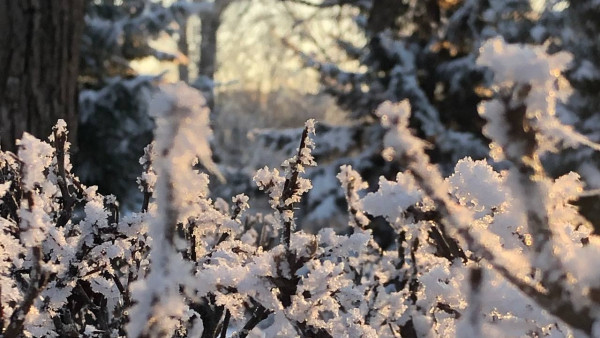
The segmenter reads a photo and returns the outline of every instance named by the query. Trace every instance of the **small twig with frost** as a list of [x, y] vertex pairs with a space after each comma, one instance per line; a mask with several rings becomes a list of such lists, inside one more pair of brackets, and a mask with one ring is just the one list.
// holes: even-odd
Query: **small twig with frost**
[[[303, 164], [304, 164], [306, 155], [310, 156], [310, 152], [305, 153], [305, 149], [309, 149], [307, 146], [307, 142], [310, 130], [308, 124], [307, 124], [302, 133], [301, 139], [297, 155], [292, 160], [289, 169], [289, 173], [285, 181], [279, 207], [278, 208], [279, 212], [283, 215], [284, 221], [283, 241], [287, 249], [289, 250], [293, 223], [293, 210], [296, 199], [293, 197], [298, 194], [299, 191], [298, 178], [301, 171], [303, 172]], [[311, 130], [314, 134], [314, 125]]]
[[49, 277], [47, 273], [43, 271], [41, 266], [42, 256], [41, 247], [35, 247], [31, 249], [34, 260], [30, 275], [29, 287], [22, 302], [18, 307], [14, 309], [13, 313], [10, 318], [10, 321], [4, 333], [4, 338], [14, 338], [18, 337], [22, 334], [26, 317], [32, 307], [35, 300], [40, 294], [48, 282]]
[[67, 182], [65, 166], [65, 157], [67, 137], [66, 123], [62, 120], [59, 120], [57, 124], [53, 127], [54, 145], [56, 152], [56, 158], [58, 170], [57, 181], [61, 192], [63, 207], [57, 222], [56, 227], [64, 227], [71, 218], [72, 210], [75, 203], [75, 200], [69, 191]]

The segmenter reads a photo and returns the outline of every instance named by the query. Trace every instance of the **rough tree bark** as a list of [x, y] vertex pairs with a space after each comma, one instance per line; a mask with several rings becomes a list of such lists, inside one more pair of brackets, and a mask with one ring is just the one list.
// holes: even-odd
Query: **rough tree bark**
[[77, 83], [80, 39], [84, 23], [85, 0], [0, 0], [0, 143], [3, 150], [15, 150], [15, 139], [21, 137], [24, 131], [45, 139], [50, 135], [52, 127], [60, 117], [69, 123], [71, 140], [76, 140], [77, 112]]

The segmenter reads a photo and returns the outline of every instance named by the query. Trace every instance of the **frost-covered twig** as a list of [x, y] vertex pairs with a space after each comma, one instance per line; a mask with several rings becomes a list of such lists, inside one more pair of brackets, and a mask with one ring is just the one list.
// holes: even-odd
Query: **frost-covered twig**
[[[515, 196], [523, 203], [527, 216], [527, 224], [532, 234], [536, 265], [545, 264], [544, 261], [549, 262], [547, 266], [542, 267], [544, 274], [543, 283], [547, 284], [562, 283], [559, 279], [565, 278], [563, 265], [553, 253], [554, 241], [548, 215], [541, 181], [546, 176], [537, 153], [539, 148], [536, 137], [538, 133], [527, 116], [527, 105], [523, 102], [530, 93], [531, 85], [516, 86], [513, 90], [497, 99], [504, 112], [504, 124], [498, 123], [496, 128], [505, 128], [504, 132], [510, 138], [495, 140], [504, 150], [504, 154], [514, 168], [511, 172], [516, 182], [511, 187]], [[498, 117], [488, 117], [496, 122]], [[487, 115], [493, 114], [488, 110]]]
[[[299, 174], [304, 171], [304, 166], [309, 166], [316, 165], [310, 152], [314, 145], [313, 141], [309, 138], [309, 134], [314, 134], [314, 120], [309, 120], [306, 124], [301, 137], [297, 155], [293, 158], [287, 161], [286, 178], [283, 188], [280, 204], [278, 207], [279, 212], [283, 215], [284, 223], [283, 241], [289, 251], [290, 245], [291, 235], [294, 219], [293, 212], [294, 204], [299, 200], [299, 196], [308, 189], [299, 182], [306, 183], [306, 180], [299, 179]], [[310, 182], [307, 183], [310, 187]]]
[[202, 201], [202, 191], [207, 188], [193, 167], [199, 159], [205, 167], [219, 173], [212, 161], [208, 138], [211, 134], [208, 117], [209, 112], [201, 95], [183, 83], [163, 87], [163, 93], [155, 98], [153, 114], [157, 117], [156, 142], [153, 148], [158, 157], [152, 162], [158, 177], [156, 183], [157, 214], [152, 220], [149, 233], [153, 240], [151, 248], [150, 273], [144, 280], [137, 282], [137, 287], [132, 294], [137, 304], [133, 306], [131, 320], [128, 326], [128, 333], [133, 336], [165, 336], [180, 325], [180, 319], [185, 312], [186, 306], [184, 298], [180, 293], [180, 284], [188, 278], [187, 274], [181, 272], [192, 270], [178, 253], [176, 228], [178, 224], [189, 217], [195, 203]]
[[266, 167], [257, 171], [254, 179], [260, 190], [268, 190], [271, 198], [271, 206], [278, 211], [282, 218], [283, 222], [283, 234], [282, 241], [289, 253], [291, 241], [291, 236], [294, 226], [294, 207], [296, 203], [300, 201], [300, 197], [312, 187], [310, 181], [299, 176], [304, 171], [306, 166], [314, 166], [316, 163], [311, 153], [314, 148], [314, 143], [309, 135], [315, 133], [314, 120], [308, 120], [303, 130], [299, 147], [295, 156], [287, 160], [283, 164], [286, 176], [284, 180], [279, 174], [279, 172], [276, 168], [272, 172]]
[[340, 169], [340, 173], [336, 176], [340, 182], [345, 193], [348, 206], [348, 211], [350, 215], [350, 226], [360, 228], [364, 230], [369, 223], [369, 220], [362, 210], [359, 199], [358, 191], [362, 190], [368, 187], [367, 183], [362, 181], [360, 174], [352, 169], [352, 167], [344, 164]]
[[446, 184], [437, 168], [430, 163], [424, 149], [426, 144], [407, 129], [409, 109], [408, 103], [402, 103], [396, 106], [385, 105], [380, 110], [384, 123], [393, 127], [386, 136], [386, 145], [392, 148], [406, 163], [415, 179], [425, 194], [431, 198], [442, 217], [441, 224], [446, 224], [449, 235], [453, 237], [457, 235], [463, 238], [469, 249], [480, 257], [487, 260], [494, 268], [500, 274], [532, 299], [542, 307], [568, 324], [585, 332], [591, 334], [593, 320], [591, 308], [587, 305], [576, 304], [560, 284], [553, 283], [552, 288], [542, 291], [527, 283], [496, 261], [497, 257], [490, 249], [480, 243], [471, 233], [470, 224], [474, 223], [471, 212], [460, 206], [448, 197]]
[[15, 308], [12, 315], [11, 315], [9, 323], [4, 332], [4, 337], [9, 338], [17, 338], [22, 334], [26, 318], [35, 300], [40, 294], [47, 284], [49, 276], [43, 269], [41, 265], [42, 257], [41, 247], [35, 247], [31, 249], [33, 260], [33, 265], [30, 274], [29, 287], [21, 304]]
[[142, 166], [143, 170], [142, 176], [137, 178], [137, 182], [140, 186], [143, 193], [143, 200], [141, 210], [143, 212], [147, 212], [148, 208], [154, 189], [156, 182], [156, 175], [152, 166], [152, 158], [156, 156], [153, 152], [154, 143], [151, 143], [144, 148], [144, 154], [139, 161]]
[[57, 182], [61, 191], [63, 206], [61, 213], [56, 225], [58, 227], [64, 227], [70, 219], [75, 201], [68, 188], [65, 166], [65, 154], [68, 150], [66, 122], [61, 118], [53, 128], [53, 136], [54, 146], [56, 150], [56, 159], [58, 170]]
[[530, 47], [506, 44], [502, 39], [494, 39], [484, 43], [478, 63], [494, 70], [496, 95], [494, 99], [481, 105], [480, 112], [488, 122], [483, 132], [492, 139], [495, 150], [492, 154], [497, 159], [507, 158], [512, 165], [511, 174], [513, 178], [510, 187], [515, 197], [523, 203], [526, 214], [528, 227], [532, 234], [534, 267], [540, 269], [542, 273], [541, 281], [550, 296], [557, 299], [562, 299], [570, 297], [567, 287], [568, 281], [567, 271], [560, 259], [555, 253], [555, 236], [547, 205], [547, 178], [539, 158], [544, 152], [556, 150], [559, 146], [570, 147], [581, 144], [599, 150], [599, 146], [561, 123], [555, 116], [556, 105], [570, 95], [570, 89], [561, 74], [572, 57], [564, 52], [549, 55], [543, 47]]

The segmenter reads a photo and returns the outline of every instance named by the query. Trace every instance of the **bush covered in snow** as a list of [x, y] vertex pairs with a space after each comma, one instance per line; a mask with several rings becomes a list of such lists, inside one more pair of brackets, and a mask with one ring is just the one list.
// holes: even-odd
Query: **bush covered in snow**
[[[571, 203], [587, 192], [575, 172], [551, 180], [544, 172], [538, 156], [563, 147], [587, 146], [599, 147], [554, 117], [555, 104], [569, 93], [561, 72], [569, 61], [568, 54], [547, 55], [543, 48], [511, 45], [498, 38], [484, 43], [477, 63], [494, 71], [493, 99], [479, 104], [479, 112], [487, 122], [483, 133], [493, 141], [489, 160], [459, 159], [452, 174], [445, 179], [424, 151], [431, 145], [409, 130], [410, 104], [385, 102], [375, 111], [383, 129], [383, 158], [404, 168], [394, 179], [379, 178], [378, 189], [365, 194], [368, 185], [350, 165], [342, 166], [337, 175], [348, 204], [349, 230], [343, 235], [327, 227], [314, 234], [295, 230], [295, 208], [314, 183], [303, 176], [307, 167], [315, 166], [314, 120], [306, 122], [295, 156], [284, 162], [281, 170], [266, 167], [257, 171], [253, 180], [270, 197], [271, 214], [250, 214], [248, 196], [234, 195], [230, 201], [209, 199], [208, 176], [196, 168], [203, 167], [220, 177], [210, 155], [208, 110], [200, 96], [185, 85], [166, 86], [150, 105], [156, 122], [155, 139], [140, 160], [144, 171], [137, 180], [145, 198], [140, 212], [121, 217], [115, 197], [98, 195], [95, 187], [85, 187], [71, 172], [66, 125], [60, 120], [47, 144], [25, 133], [18, 143], [18, 153], [0, 152], [0, 185], [1, 327], [5, 337], [29, 336], [234, 337], [387, 337], [600, 336], [600, 277], [596, 265], [600, 257], [600, 239]], [[385, 247], [373, 238], [371, 225], [375, 217], [385, 218], [395, 238]]]

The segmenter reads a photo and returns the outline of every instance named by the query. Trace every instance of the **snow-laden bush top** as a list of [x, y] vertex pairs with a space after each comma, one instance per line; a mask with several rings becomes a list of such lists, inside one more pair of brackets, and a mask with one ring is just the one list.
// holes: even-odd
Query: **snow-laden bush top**
[[[479, 64], [492, 66], [496, 71], [495, 97], [480, 107], [496, 155], [503, 154], [505, 171], [497, 172], [487, 161], [459, 160], [452, 175], [445, 179], [424, 152], [430, 145], [408, 130], [409, 102], [383, 103], [376, 112], [386, 130], [384, 158], [398, 162], [406, 169], [392, 180], [381, 177], [377, 190], [364, 194], [368, 185], [351, 166], [342, 166], [338, 178], [347, 198], [349, 225], [345, 235], [324, 227], [314, 235], [295, 228], [295, 207], [312, 185], [303, 175], [305, 168], [314, 165], [314, 121], [306, 122], [296, 155], [283, 163], [283, 170], [263, 168], [255, 174], [256, 185], [270, 195], [272, 214], [253, 215], [248, 212], [248, 196], [235, 195], [230, 202], [208, 198], [208, 176], [198, 170], [199, 166], [217, 172], [210, 155], [208, 113], [202, 98], [182, 85], [163, 88], [163, 94], [153, 102], [157, 127], [154, 141], [140, 160], [144, 170], [137, 181], [145, 197], [141, 212], [120, 217], [115, 197], [99, 195], [94, 187], [86, 187], [70, 172], [66, 126], [60, 120], [47, 144], [26, 134], [18, 141], [19, 153], [0, 152], [0, 278], [2, 314], [0, 327], [5, 337], [30, 336], [233, 337], [412, 337], [599, 336], [600, 240], [571, 203], [585, 191], [576, 172], [552, 180], [544, 172], [537, 155], [560, 146], [595, 145], [555, 121], [551, 109], [560, 94], [554, 85], [564, 64], [540, 49], [506, 44], [494, 39], [483, 46]], [[384, 248], [373, 239], [371, 228], [376, 217], [385, 219], [395, 239]], [[529, 76], [518, 69], [540, 69]]]

